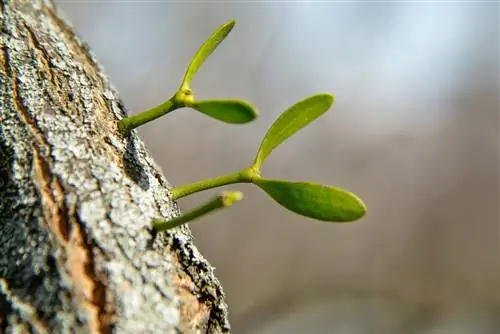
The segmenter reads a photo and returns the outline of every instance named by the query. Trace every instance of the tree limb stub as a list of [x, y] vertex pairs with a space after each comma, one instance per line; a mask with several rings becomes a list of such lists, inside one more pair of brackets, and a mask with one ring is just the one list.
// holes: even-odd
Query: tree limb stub
[[180, 214], [171, 198], [169, 185], [135, 133], [123, 138], [118, 132], [116, 121], [126, 114], [117, 94], [86, 45], [76, 36], [49, 1], [14, 1], [0, 0], [0, 195], [0, 332], [64, 333], [68, 332], [127, 333], [229, 332], [227, 310], [222, 289], [210, 265], [198, 251], [187, 228], [179, 228], [174, 231], [155, 235], [149, 227], [153, 218], [163, 217], [167, 219]]

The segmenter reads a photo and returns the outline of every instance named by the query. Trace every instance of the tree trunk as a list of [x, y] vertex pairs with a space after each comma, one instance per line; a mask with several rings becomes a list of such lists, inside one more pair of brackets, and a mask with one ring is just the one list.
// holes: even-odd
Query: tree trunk
[[136, 134], [122, 137], [117, 130], [116, 121], [125, 116], [124, 106], [88, 48], [61, 18], [52, 4], [47, 1], [1, 1], [0, 74], [0, 333], [161, 333], [230, 332], [223, 291], [210, 266], [195, 247], [189, 230], [184, 227], [155, 235], [150, 228], [151, 219], [158, 217], [170, 218], [180, 213], [170, 196], [170, 186]]

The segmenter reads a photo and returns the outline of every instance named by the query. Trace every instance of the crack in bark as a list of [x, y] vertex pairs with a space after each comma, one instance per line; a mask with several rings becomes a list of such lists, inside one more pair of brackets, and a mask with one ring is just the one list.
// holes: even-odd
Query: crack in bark
[[28, 37], [30, 45], [32, 45], [34, 49], [40, 52], [42, 56], [41, 57], [37, 57], [37, 59], [41, 60], [47, 68], [48, 69], [47, 73], [49, 77], [50, 82], [55, 86], [57, 86], [57, 83], [55, 82], [51, 71], [50, 58], [47, 51], [41, 44], [39, 40], [36, 35], [36, 33], [26, 22], [22, 21], [21, 23], [22, 25], [28, 33]]
[[[64, 200], [65, 192], [58, 176], [53, 174], [50, 169], [50, 159], [51, 147], [24, 105], [20, 95], [16, 70], [9, 66], [9, 50], [5, 44], [4, 49], [4, 60], [7, 74], [11, 77], [12, 93], [12, 98], [16, 106], [16, 111], [28, 130], [32, 138], [33, 152], [33, 170], [35, 182], [42, 201], [45, 222], [56, 237], [58, 241], [59, 246], [63, 248], [66, 259], [65, 267], [74, 284], [74, 301], [89, 313], [88, 326], [93, 333], [112, 333], [111, 321], [114, 312], [106, 308], [106, 292], [105, 285], [98, 279], [95, 271], [93, 259], [92, 244], [72, 212]], [[29, 35], [36, 39], [35, 34]], [[49, 60], [45, 59], [46, 65]]]
[[[26, 324], [30, 330], [29, 333], [46, 334], [50, 333], [47, 326], [39, 317], [37, 310], [30, 305], [16, 299], [19, 299], [10, 293], [8, 285], [5, 280], [0, 278], [0, 302], [3, 298], [9, 305], [9, 312], [5, 314], [5, 323], [0, 322], [0, 329], [2, 329], [1, 333], [5, 333], [7, 328], [8, 323], [7, 319], [7, 315], [14, 314], [16, 317], [26, 321], [27, 320]], [[3, 324], [6, 328], [1, 328]]]

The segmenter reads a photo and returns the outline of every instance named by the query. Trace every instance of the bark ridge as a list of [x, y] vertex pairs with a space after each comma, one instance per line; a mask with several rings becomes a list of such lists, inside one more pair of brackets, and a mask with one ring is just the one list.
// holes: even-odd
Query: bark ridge
[[80, 40], [49, 1], [14, 1], [0, 0], [0, 195], [0, 332], [15, 333], [31, 332], [36, 333], [161, 333], [230, 332], [227, 310], [221, 285], [214, 275], [213, 269], [198, 251], [187, 228], [156, 235], [149, 228], [151, 220], [156, 217], [173, 217], [180, 213], [170, 195], [170, 186], [135, 132], [125, 138], [119, 134], [115, 123], [127, 113], [118, 95], [85, 43]]

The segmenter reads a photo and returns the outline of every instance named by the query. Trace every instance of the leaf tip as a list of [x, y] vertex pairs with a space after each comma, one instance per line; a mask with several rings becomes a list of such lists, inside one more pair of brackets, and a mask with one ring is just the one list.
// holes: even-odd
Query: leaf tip
[[226, 25], [229, 29], [233, 29], [236, 23], [237, 22], [233, 19], [229, 20], [227, 23], [226, 21], [225, 27]]
[[359, 197], [352, 193], [351, 194], [352, 198], [353, 197], [355, 205], [353, 205], [352, 215], [349, 220], [346, 220], [346, 222], [359, 220], [365, 216], [368, 210], [368, 209], [365, 203]]
[[326, 109], [328, 109], [333, 105], [335, 98], [333, 94], [329, 93], [320, 93], [316, 95], [315, 94], [316, 98], [322, 99], [324, 101]]
[[337, 216], [333, 219], [328, 221], [334, 222], [347, 223], [357, 221], [365, 216], [368, 210], [366, 205], [360, 197], [353, 193], [349, 191], [344, 189], [331, 187], [331, 189], [336, 189], [339, 195], [336, 200], [337, 200], [342, 204], [338, 207], [339, 211]]
[[218, 44], [219, 43], [229, 35], [229, 34], [233, 29], [236, 23], [237, 22], [233, 19], [232, 19], [220, 26], [214, 34], [215, 35], [220, 34], [221, 40], [218, 41]]
[[246, 101], [240, 100], [240, 101], [242, 108], [242, 113], [244, 114], [242, 118], [241, 124], [249, 123], [250, 122], [255, 120], [259, 118], [260, 115], [258, 109], [250, 103]]

